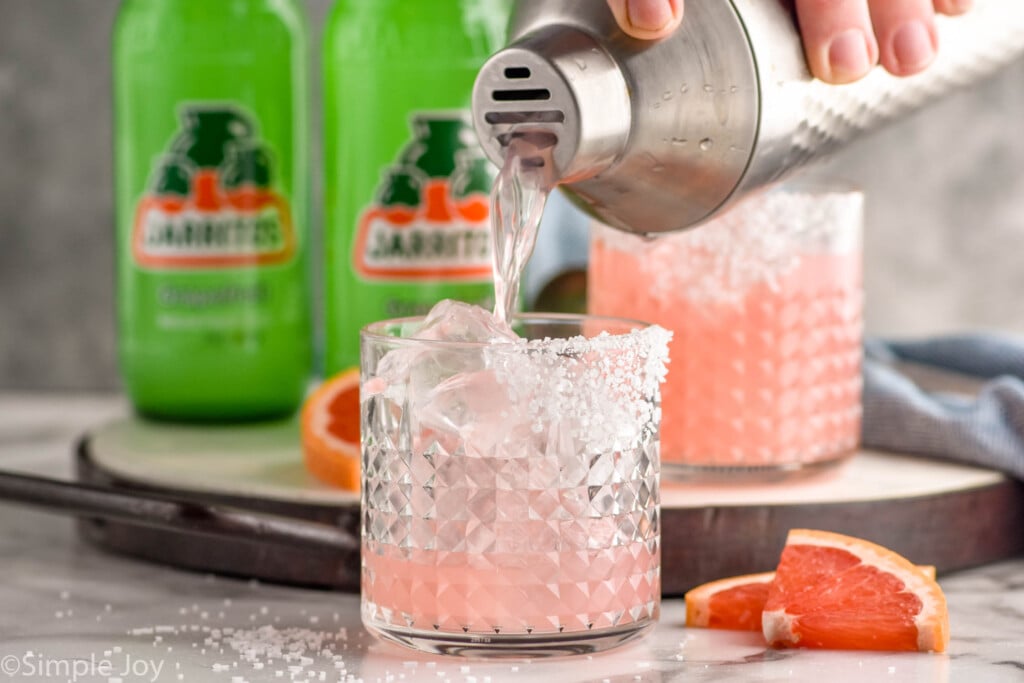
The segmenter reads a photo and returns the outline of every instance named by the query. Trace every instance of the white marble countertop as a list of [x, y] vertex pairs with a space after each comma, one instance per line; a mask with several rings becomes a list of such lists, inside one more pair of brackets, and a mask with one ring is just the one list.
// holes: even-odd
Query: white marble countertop
[[[557, 660], [483, 662], [415, 655], [400, 648], [375, 642], [359, 625], [358, 596], [276, 586], [174, 570], [106, 554], [80, 541], [70, 519], [0, 504], [0, 680], [116, 681], [323, 681], [497, 683], [504, 681], [827, 681], [962, 681], [986, 683], [1024, 681], [1024, 558], [940, 577], [950, 608], [952, 639], [948, 655], [790, 651], [766, 651], [757, 634], [684, 629], [684, 603], [676, 599], [665, 601], [660, 625], [648, 639], [603, 655]], [[125, 412], [125, 403], [115, 397], [0, 394], [0, 467], [67, 478], [73, 441], [83, 430]], [[270, 657], [266, 647], [284, 645], [287, 659]]]

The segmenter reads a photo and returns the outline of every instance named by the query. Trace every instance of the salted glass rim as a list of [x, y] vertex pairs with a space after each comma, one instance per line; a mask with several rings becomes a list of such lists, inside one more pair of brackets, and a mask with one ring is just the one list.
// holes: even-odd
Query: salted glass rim
[[[487, 347], [521, 347], [519, 342], [440, 340], [398, 336], [404, 326], [422, 322], [426, 319], [426, 315], [386, 319], [367, 324], [360, 331], [360, 340], [364, 342], [382, 343], [392, 346], [432, 346], [451, 349], [472, 349], [477, 350]], [[513, 321], [517, 322], [559, 324], [575, 324], [579, 327], [576, 336], [584, 336], [589, 343], [597, 340], [597, 336], [585, 337], [584, 332], [583, 323], [587, 321], [604, 322], [618, 327], [618, 331], [601, 330], [608, 333], [606, 339], [611, 342], [637, 332], [642, 332], [656, 326], [655, 324], [631, 318], [590, 314], [530, 312], [513, 315]], [[537, 341], [523, 338], [522, 343]], [[571, 337], [552, 337], [552, 339], [564, 339]], [[594, 348], [599, 348], [602, 344], [598, 341]], [[396, 333], [390, 333], [387, 329], [394, 329]]]

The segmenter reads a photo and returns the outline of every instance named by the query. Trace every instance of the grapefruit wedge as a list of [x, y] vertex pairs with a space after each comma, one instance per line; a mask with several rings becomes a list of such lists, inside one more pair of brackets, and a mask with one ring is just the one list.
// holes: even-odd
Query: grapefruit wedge
[[351, 491], [358, 491], [360, 487], [360, 423], [359, 368], [350, 368], [327, 380], [308, 397], [302, 410], [301, 421], [302, 444], [305, 464], [311, 474], [324, 483]]
[[[775, 577], [775, 572], [765, 572], [716, 580], [703, 584], [686, 593], [686, 626], [731, 630], [762, 631], [762, 614], [768, 597], [770, 585]], [[934, 580], [936, 575], [936, 567], [929, 565], [918, 565], [918, 569], [928, 578]]]
[[948, 611], [943, 593], [936, 581], [906, 559], [883, 547], [861, 539], [823, 531], [797, 529], [790, 531], [774, 579], [770, 584], [762, 618], [763, 633], [769, 645], [774, 647], [945, 652], [949, 637]]
[[706, 583], [686, 593], [685, 597], [687, 626], [734, 630], [760, 631], [762, 627], [762, 614], [768, 595], [770, 585], [775, 576], [774, 572], [760, 573], [727, 578]]

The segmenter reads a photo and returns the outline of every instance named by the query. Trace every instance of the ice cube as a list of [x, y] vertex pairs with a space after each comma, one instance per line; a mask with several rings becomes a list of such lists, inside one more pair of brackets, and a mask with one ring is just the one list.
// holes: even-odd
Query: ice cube
[[414, 398], [413, 408], [417, 431], [428, 430], [438, 436], [441, 443], [462, 442], [466, 455], [478, 457], [497, 456], [497, 447], [505, 441], [513, 409], [507, 388], [499, 383], [493, 371], [484, 369], [476, 371], [455, 373], [439, 383], [425, 394]]
[[[441, 345], [404, 345], [387, 353], [378, 364], [376, 375], [388, 388], [384, 391], [389, 399], [402, 402], [406, 388], [413, 397], [423, 396], [446, 379], [460, 373], [470, 373], [482, 369], [485, 364], [484, 352], [468, 347], [449, 348]], [[496, 320], [492, 313], [482, 308], [454, 300], [442, 300], [430, 311], [420, 325], [402, 330], [402, 337], [428, 341], [483, 343], [519, 342], [520, 338], [508, 327]]]
[[432, 308], [421, 325], [411, 336], [417, 339], [462, 342], [514, 342], [520, 339], [511, 328], [497, 320], [491, 312], [483, 308], [459, 301], [443, 300]]

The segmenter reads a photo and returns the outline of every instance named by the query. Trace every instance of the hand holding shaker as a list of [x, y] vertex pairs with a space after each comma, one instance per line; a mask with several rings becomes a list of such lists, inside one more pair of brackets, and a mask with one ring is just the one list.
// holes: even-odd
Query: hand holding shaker
[[775, 0], [687, 0], [683, 26], [673, 35], [656, 43], [630, 39], [620, 31], [605, 3], [591, 0], [519, 0], [512, 20], [509, 46], [492, 57], [478, 74], [473, 99], [474, 123], [488, 157], [500, 164], [509, 135], [517, 129], [545, 130], [559, 136], [553, 159], [564, 190], [586, 211], [606, 224], [626, 231], [651, 235], [688, 228], [713, 217], [741, 196], [952, 89], [973, 82], [1024, 53], [1024, 4], [1016, 0], [978, 0], [968, 14], [951, 19], [938, 17], [941, 49], [935, 64], [918, 76], [900, 79], [878, 69], [858, 83], [836, 87], [814, 80], [808, 71], [794, 19], [784, 4]]

